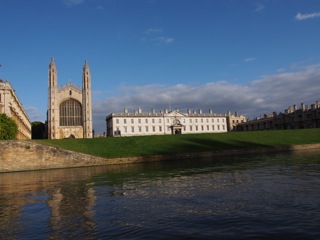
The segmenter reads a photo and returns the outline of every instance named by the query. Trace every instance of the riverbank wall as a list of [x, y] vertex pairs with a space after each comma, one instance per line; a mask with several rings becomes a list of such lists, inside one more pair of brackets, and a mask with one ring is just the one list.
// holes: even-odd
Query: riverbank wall
[[168, 155], [160, 155], [144, 157], [105, 158], [85, 154], [39, 144], [28, 141], [17, 141], [9, 140], [7, 141], [0, 141], [0, 173], [8, 172], [37, 170], [79, 167], [106, 165], [123, 164], [144, 162], [163, 161], [202, 158], [210, 158], [234, 155], [255, 154], [259, 154], [279, 152], [318, 150], [320, 149], [320, 144], [299, 145], [270, 148], [242, 149], [210, 152], [190, 153], [184, 153]]

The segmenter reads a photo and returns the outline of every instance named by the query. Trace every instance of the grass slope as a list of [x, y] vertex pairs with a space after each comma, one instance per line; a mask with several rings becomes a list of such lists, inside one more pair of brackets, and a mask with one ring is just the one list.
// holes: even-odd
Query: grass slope
[[282, 130], [272, 131], [235, 132], [214, 134], [170, 135], [129, 137], [107, 138], [83, 139], [42, 140], [31, 140], [39, 143], [93, 155], [109, 158], [139, 156], [146, 156], [170, 154], [189, 152], [201, 152], [240, 149], [265, 148], [272, 148], [278, 146], [288, 146], [300, 144], [305, 144], [320, 143], [320, 128], [315, 129]]

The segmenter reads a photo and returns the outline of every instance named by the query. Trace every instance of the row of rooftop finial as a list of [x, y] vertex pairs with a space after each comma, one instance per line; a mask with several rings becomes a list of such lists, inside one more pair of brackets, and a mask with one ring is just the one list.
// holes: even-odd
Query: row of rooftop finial
[[[289, 106], [287, 109], [286, 108], [284, 113], [286, 115], [294, 113], [297, 111], [301, 111], [303, 112], [311, 110], [318, 109], [320, 108], [320, 100], [317, 100], [315, 104], [311, 104], [310, 107], [307, 105], [301, 102], [300, 109], [298, 109], [296, 104]], [[271, 118], [279, 116], [277, 115], [282, 115], [283, 113], [279, 112], [281, 113], [277, 114], [277, 112], [273, 112], [272, 114], [264, 114], [263, 117], [257, 117], [253, 118], [253, 120], [257, 120], [263, 118]]]
[[[303, 104], [305, 103], [301, 103], [301, 105], [300, 110], [303, 111], [307, 111], [311, 109], [315, 109], [320, 108], [320, 100], [317, 100], [315, 104], [311, 104], [311, 108], [308, 107], [310, 106]], [[296, 105], [294, 104], [295, 105], [290, 106], [285, 110], [285, 114], [289, 114], [294, 112], [298, 110]]]
[[72, 88], [81, 92], [81, 88], [78, 86], [72, 83], [70, 79], [69, 82], [63, 85], [61, 85], [61, 88], [60, 86], [59, 91], [61, 91], [65, 89]]
[[[197, 111], [192, 111], [191, 109], [187, 109], [187, 114], [203, 114], [202, 108]], [[172, 112], [172, 110], [164, 109], [165, 110], [160, 110], [160, 114], [164, 114], [163, 113], [167, 114], [171, 112]], [[137, 114], [142, 114], [142, 109], [140, 108], [138, 108], [132, 113]], [[124, 112], [125, 114], [129, 114], [128, 108], [124, 108]], [[151, 112], [152, 114], [156, 114], [156, 110], [153, 108], [152, 107]], [[212, 108], [211, 110], [210, 108], [208, 114], [213, 114]], [[174, 109], [177, 111], [179, 111], [179, 109]]]

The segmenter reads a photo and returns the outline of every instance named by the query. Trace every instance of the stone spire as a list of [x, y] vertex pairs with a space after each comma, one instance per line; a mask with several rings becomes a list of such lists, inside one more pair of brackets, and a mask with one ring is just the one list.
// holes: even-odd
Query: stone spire
[[92, 138], [92, 113], [91, 92], [91, 79], [90, 70], [87, 62], [86, 60], [83, 68], [82, 87], [82, 96], [83, 116], [83, 124], [84, 138]]

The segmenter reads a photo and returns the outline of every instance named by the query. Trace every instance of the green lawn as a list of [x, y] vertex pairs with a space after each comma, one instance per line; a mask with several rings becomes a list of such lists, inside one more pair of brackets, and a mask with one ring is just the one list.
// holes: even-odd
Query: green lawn
[[129, 137], [106, 138], [84, 139], [73, 139], [51, 140], [32, 140], [34, 142], [62, 148], [70, 150], [98, 156], [112, 158], [119, 157], [146, 156], [170, 154], [186, 152], [201, 152], [240, 149], [265, 148], [272, 148], [278, 146], [288, 146], [300, 144], [305, 144], [320, 143], [320, 128], [314, 129], [283, 130], [271, 131], [235, 132], [212, 134], [192, 134], [172, 135]]

